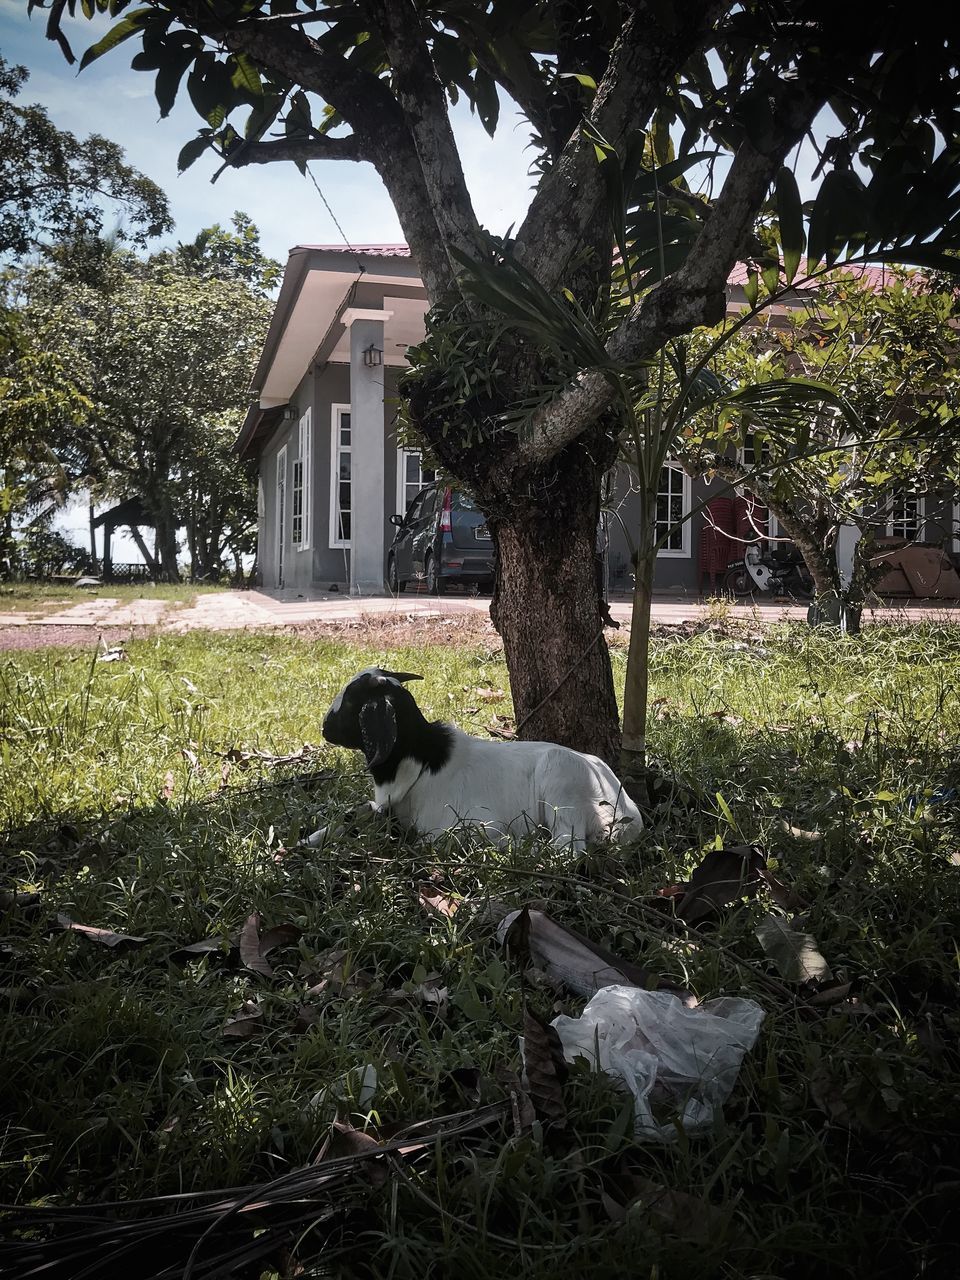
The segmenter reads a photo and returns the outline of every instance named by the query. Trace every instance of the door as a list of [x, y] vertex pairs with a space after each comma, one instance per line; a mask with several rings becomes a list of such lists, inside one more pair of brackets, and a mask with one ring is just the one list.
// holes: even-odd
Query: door
[[436, 538], [436, 513], [439, 491], [435, 489], [428, 489], [415, 502], [417, 513], [416, 521], [411, 523], [411, 542], [412, 576], [420, 578], [425, 577], [425, 563], [427, 554], [434, 551]]
[[279, 451], [277, 456], [276, 485], [276, 543], [277, 587], [281, 589], [284, 585], [284, 545], [286, 510], [286, 483], [287, 461], [287, 447], [285, 444]]
[[414, 536], [420, 527], [420, 520], [425, 495], [420, 493], [412, 501], [405, 515], [403, 524], [398, 530], [393, 550], [400, 580], [407, 581], [414, 576], [413, 551]]

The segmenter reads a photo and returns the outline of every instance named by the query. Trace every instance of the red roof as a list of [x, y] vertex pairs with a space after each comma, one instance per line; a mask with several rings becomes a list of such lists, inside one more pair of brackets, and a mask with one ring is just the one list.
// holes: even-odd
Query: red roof
[[306, 249], [348, 255], [362, 254], [377, 257], [386, 257], [409, 258], [411, 254], [408, 244], [354, 244], [349, 246], [345, 244], [306, 244], [295, 246], [301, 250]]
[[[373, 257], [410, 259], [411, 253], [408, 245], [402, 243], [390, 244], [356, 244], [349, 246], [342, 244], [318, 244], [300, 245], [296, 248], [353, 256], [360, 254]], [[855, 264], [847, 265], [838, 264], [833, 270], [861, 281], [873, 290], [880, 291], [898, 277], [894, 269], [888, 267]], [[746, 263], [736, 263], [728, 278], [728, 284], [734, 286], [744, 286], [750, 269]], [[814, 281], [807, 285], [801, 277], [798, 281], [797, 288], [814, 287]]]

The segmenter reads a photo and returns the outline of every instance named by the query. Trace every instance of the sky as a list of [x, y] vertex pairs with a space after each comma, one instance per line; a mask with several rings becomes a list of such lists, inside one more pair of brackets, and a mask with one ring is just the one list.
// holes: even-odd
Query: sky
[[[152, 73], [134, 71], [129, 63], [140, 46], [134, 37], [79, 72], [67, 63], [57, 45], [45, 38], [46, 13], [38, 9], [28, 18], [25, 0], [0, 0], [0, 51], [9, 63], [25, 65], [31, 74], [19, 100], [44, 106], [56, 126], [82, 137], [96, 132], [123, 146], [130, 163], [156, 182], [167, 194], [176, 227], [168, 242], [191, 241], [201, 229], [217, 222], [227, 224], [234, 210], [246, 211], [260, 229], [263, 251], [285, 264], [289, 250], [300, 243], [343, 243], [343, 238], [311, 182], [288, 162], [224, 172], [215, 184], [210, 183], [219, 161], [206, 155], [183, 174], [177, 174], [177, 154], [202, 123], [183, 89], [171, 114], [161, 121], [154, 94]], [[505, 103], [497, 135], [491, 140], [463, 100], [451, 113], [466, 178], [481, 223], [500, 234], [521, 221], [532, 194], [527, 172], [532, 153], [526, 150], [530, 129], [511, 102]], [[344, 161], [312, 162], [311, 170], [339, 224], [352, 243], [397, 243], [405, 240], [393, 207], [373, 167]], [[77, 58], [115, 22], [100, 14], [92, 21], [65, 18], [65, 28]], [[54, 524], [75, 542], [89, 545], [86, 503], [73, 501]], [[129, 535], [118, 529], [112, 546], [115, 561], [143, 560]]]
[[[140, 46], [135, 36], [78, 73], [67, 64], [57, 45], [44, 37], [46, 14], [39, 9], [28, 19], [25, 0], [0, 0], [0, 50], [8, 61], [25, 65], [31, 74], [20, 100], [45, 106], [56, 125], [82, 136], [96, 131], [123, 146], [131, 163], [151, 178], [167, 193], [176, 225], [173, 240], [190, 241], [200, 229], [215, 222], [227, 223], [234, 210], [246, 211], [260, 229], [264, 251], [284, 263], [290, 248], [299, 243], [342, 243], [341, 236], [312, 184], [288, 161], [225, 172], [214, 185], [210, 181], [219, 161], [206, 155], [183, 174], [177, 174], [177, 155], [202, 123], [183, 89], [169, 118], [161, 121], [153, 90], [154, 73], [131, 70], [130, 61]], [[530, 129], [509, 103], [495, 138], [490, 138], [462, 100], [451, 114], [468, 184], [481, 222], [496, 234], [521, 220], [531, 195], [531, 179], [526, 175], [532, 153], [525, 151]], [[353, 243], [398, 243], [404, 238], [390, 200], [371, 165], [342, 161], [312, 162], [311, 169], [339, 223]], [[65, 19], [65, 28], [77, 57], [115, 21], [99, 15], [94, 21]]]

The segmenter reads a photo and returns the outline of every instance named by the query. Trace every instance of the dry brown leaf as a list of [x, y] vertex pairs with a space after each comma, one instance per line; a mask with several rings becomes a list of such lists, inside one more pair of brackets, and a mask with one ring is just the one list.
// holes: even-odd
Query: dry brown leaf
[[40, 901], [40, 892], [8, 890], [0, 890], [0, 908], [5, 909], [14, 908], [27, 909], [37, 906]]
[[319, 1011], [315, 1006], [304, 1004], [298, 1008], [291, 1030], [296, 1034], [303, 1034], [313, 1025], [319, 1020]]
[[764, 854], [757, 846], [739, 845], [708, 852], [691, 876], [687, 891], [677, 904], [676, 914], [687, 923], [691, 924], [716, 914], [722, 909], [733, 904], [745, 896], [753, 896], [756, 892], [760, 870], [765, 864]]
[[785, 911], [790, 912], [802, 911], [809, 905], [802, 897], [776, 877], [766, 867], [758, 869], [758, 874], [775, 904]]
[[832, 976], [832, 971], [818, 948], [815, 938], [810, 934], [794, 930], [785, 919], [767, 912], [754, 932], [765, 953], [773, 960], [782, 976], [789, 981], [801, 983], [813, 980], [829, 980]]
[[[614, 954], [570, 928], [561, 925], [542, 911], [525, 908], [522, 912], [506, 916], [500, 923], [498, 933], [501, 943], [509, 941], [512, 952], [522, 957], [528, 955], [531, 962], [544, 970], [550, 978], [560, 981], [578, 994], [589, 997], [602, 987], [609, 985], [623, 985], [647, 988], [658, 986], [662, 989], [680, 991], [668, 983], [660, 982], [657, 975]], [[526, 923], [521, 923], [526, 912]]]
[[261, 955], [265, 955], [270, 951], [280, 947], [289, 946], [299, 941], [302, 935], [302, 928], [290, 922], [285, 922], [260, 932], [260, 949]]
[[816, 1007], [830, 1007], [846, 1000], [852, 988], [852, 982], [846, 982], [841, 984], [811, 993], [805, 1000], [808, 1005]]
[[222, 1029], [221, 1033], [224, 1037], [240, 1039], [247, 1039], [261, 1032], [264, 1028], [262, 1011], [255, 1001], [247, 1000], [242, 1005], [238, 1013], [233, 1017], [228, 1019]]
[[446, 896], [435, 884], [424, 882], [418, 886], [418, 899], [421, 906], [430, 911], [451, 919], [459, 908], [459, 901]]
[[57, 918], [58, 924], [65, 930], [77, 932], [112, 949], [124, 945], [138, 945], [147, 942], [147, 937], [122, 934], [106, 929], [76, 923], [63, 913], [58, 913]]
[[180, 959], [187, 959], [213, 953], [220, 953], [233, 950], [237, 945], [238, 940], [236, 935], [230, 937], [220, 936], [205, 938], [179, 948], [171, 954], [170, 959], [176, 961]]
[[525, 1006], [523, 1014], [523, 1063], [531, 1100], [538, 1116], [544, 1123], [558, 1130], [566, 1127], [567, 1115], [562, 1086], [567, 1070], [559, 1037], [556, 1030]]
[[490, 703], [502, 701], [506, 696], [504, 690], [491, 687], [477, 687], [472, 691], [475, 697], [481, 701]]
[[[315, 1162], [320, 1165], [326, 1160], [339, 1159], [345, 1157], [365, 1157], [381, 1151], [381, 1146], [377, 1139], [368, 1132], [362, 1131], [343, 1121], [335, 1120], [332, 1124], [330, 1133]], [[381, 1186], [386, 1182], [388, 1174], [383, 1159], [363, 1159], [360, 1167], [374, 1186]]]
[[273, 977], [273, 969], [261, 951], [260, 932], [261, 915], [255, 912], [248, 917], [241, 930], [239, 945], [241, 962], [248, 968], [266, 977]]
[[164, 781], [161, 793], [163, 799], [168, 800], [172, 799], [175, 791], [175, 778], [172, 770], [167, 770], [164, 776]]

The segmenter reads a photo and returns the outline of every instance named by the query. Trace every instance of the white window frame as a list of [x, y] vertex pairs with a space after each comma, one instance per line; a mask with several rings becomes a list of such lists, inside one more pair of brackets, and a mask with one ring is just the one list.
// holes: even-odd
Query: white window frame
[[[691, 532], [692, 488], [690, 476], [677, 462], [668, 460], [664, 464], [664, 468], [669, 468], [679, 473], [682, 479], [682, 501], [681, 548], [675, 548], [659, 547], [656, 554], [658, 559], [663, 558], [689, 559], [691, 555]], [[660, 497], [659, 478], [657, 496]], [[657, 522], [654, 514], [655, 530]]]
[[396, 513], [405, 516], [408, 504], [406, 493], [406, 461], [408, 457], [416, 457], [420, 465], [420, 483], [416, 491], [417, 493], [432, 481], [424, 480], [422, 456], [420, 450], [399, 447], [397, 451], [397, 460]]
[[[903, 493], [890, 501], [887, 514], [886, 535], [893, 537], [899, 537], [910, 542], [917, 542], [925, 529], [926, 523], [925, 495], [916, 495], [909, 493]], [[916, 517], [917, 531], [915, 535], [908, 535], [904, 533], [896, 533], [894, 528], [895, 524], [904, 524], [905, 520], [897, 519], [897, 503], [903, 504], [907, 501], [912, 501], [916, 503]]]
[[340, 424], [343, 413], [351, 413], [351, 405], [347, 403], [336, 403], [331, 405], [331, 459], [329, 521], [329, 545], [331, 549], [350, 549], [352, 539], [343, 539], [340, 535], [340, 525], [339, 488], [340, 484], [339, 463], [341, 453], [350, 453], [351, 491], [351, 530], [353, 517], [352, 489], [353, 473], [352, 457], [353, 424], [351, 416], [351, 444], [342, 448], [340, 444]]
[[[312, 411], [309, 406], [300, 417], [298, 427], [298, 455], [295, 463], [291, 497], [291, 514], [292, 544], [295, 550], [304, 551], [311, 549], [312, 507]], [[293, 538], [293, 523], [296, 518], [296, 507], [298, 496], [300, 500], [300, 539]]]

